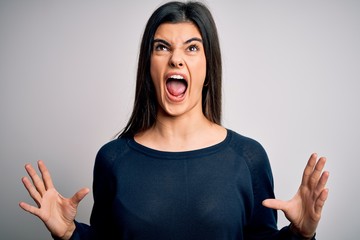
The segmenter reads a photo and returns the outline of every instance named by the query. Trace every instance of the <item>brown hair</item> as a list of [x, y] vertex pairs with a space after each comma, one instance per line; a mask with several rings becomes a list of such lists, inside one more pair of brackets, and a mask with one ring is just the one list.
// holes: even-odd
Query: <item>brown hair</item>
[[174, 1], [166, 3], [155, 10], [148, 21], [144, 31], [141, 43], [138, 63], [135, 96], [133, 111], [131, 116], [125, 128], [120, 132], [119, 137], [132, 137], [138, 133], [152, 127], [156, 120], [157, 108], [157, 103], [154, 86], [150, 74], [150, 60], [152, 52], [154, 36], [156, 31], [160, 24], [165, 23], [193, 22], [198, 28], [202, 37], [206, 60], [207, 67], [205, 80], [202, 95], [202, 107], [205, 117], [212, 122], [219, 124], [221, 123], [221, 94], [222, 68], [220, 46], [216, 26], [212, 16], [209, 10], [204, 4], [197, 2], [178, 2]]

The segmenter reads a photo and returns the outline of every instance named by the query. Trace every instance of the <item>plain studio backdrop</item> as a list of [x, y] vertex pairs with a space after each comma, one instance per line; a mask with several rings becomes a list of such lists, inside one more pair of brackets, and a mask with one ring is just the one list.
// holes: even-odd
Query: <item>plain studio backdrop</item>
[[[51, 239], [42, 221], [18, 208], [18, 202], [22, 200], [33, 203], [19, 179], [25, 175], [24, 167], [25, 163], [35, 164], [38, 159], [44, 160], [52, 174], [55, 185], [64, 196], [69, 197], [82, 187], [91, 187], [94, 160], [98, 149], [122, 129], [129, 118], [133, 102], [137, 59], [141, 35], [148, 17], [164, 0], [140, 1], [112, 1], [0, 0], [0, 110], [1, 118], [0, 131], [0, 194], [0, 239]], [[219, 32], [223, 57], [223, 125], [240, 133], [258, 140], [267, 150], [273, 169], [276, 196], [281, 199], [290, 199], [298, 188], [304, 167], [310, 154], [315, 152], [328, 158], [326, 169], [330, 170], [330, 179], [328, 185], [330, 192], [318, 230], [318, 239], [337, 240], [354, 240], [360, 235], [358, 218], [360, 214], [358, 202], [360, 196], [358, 175], [360, 150], [360, 95], [360, 2], [355, 0], [281, 1], [223, 1], [207, 0], [207, 4], [213, 13]], [[93, 201], [90, 193], [80, 205], [77, 220], [88, 223]], [[279, 228], [288, 225], [287, 221], [279, 211]]]

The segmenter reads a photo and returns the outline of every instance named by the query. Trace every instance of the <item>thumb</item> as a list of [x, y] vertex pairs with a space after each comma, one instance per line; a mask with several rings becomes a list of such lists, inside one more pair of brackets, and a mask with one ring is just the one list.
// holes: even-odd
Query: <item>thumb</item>
[[263, 206], [264, 206], [268, 208], [279, 210], [284, 210], [286, 208], [287, 202], [281, 200], [275, 199], [267, 199], [262, 202]]
[[78, 192], [77, 191], [71, 199], [72, 202], [77, 206], [84, 197], [89, 193], [90, 189], [88, 188], [84, 188], [80, 189]]

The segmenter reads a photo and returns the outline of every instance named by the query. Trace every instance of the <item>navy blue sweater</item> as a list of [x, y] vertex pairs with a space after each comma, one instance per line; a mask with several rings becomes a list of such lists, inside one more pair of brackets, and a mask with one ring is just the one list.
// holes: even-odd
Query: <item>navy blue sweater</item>
[[148, 240], [199, 240], [284, 239], [301, 239], [292, 235], [287, 226], [278, 231], [277, 226], [277, 215], [276, 211], [262, 207], [262, 200], [269, 198], [274, 198], [272, 173], [267, 155], [263, 148], [257, 141], [240, 135], [228, 129], [226, 140], [213, 146], [197, 150], [181, 152], [167, 152], [154, 150], [136, 143], [133, 139], [121, 138], [112, 141], [104, 145], [98, 152], [95, 163], [93, 188], [94, 204], [89, 225], [76, 222], [76, 229], [71, 240], [99, 239]]

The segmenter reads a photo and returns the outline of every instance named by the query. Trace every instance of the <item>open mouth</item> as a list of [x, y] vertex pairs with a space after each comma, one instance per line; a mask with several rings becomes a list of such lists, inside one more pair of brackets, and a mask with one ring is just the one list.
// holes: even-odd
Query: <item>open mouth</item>
[[179, 98], [183, 96], [187, 89], [188, 84], [185, 78], [181, 75], [176, 74], [176, 75], [169, 75], [166, 81], [166, 86], [167, 90], [171, 96], [176, 97], [174, 98]]

